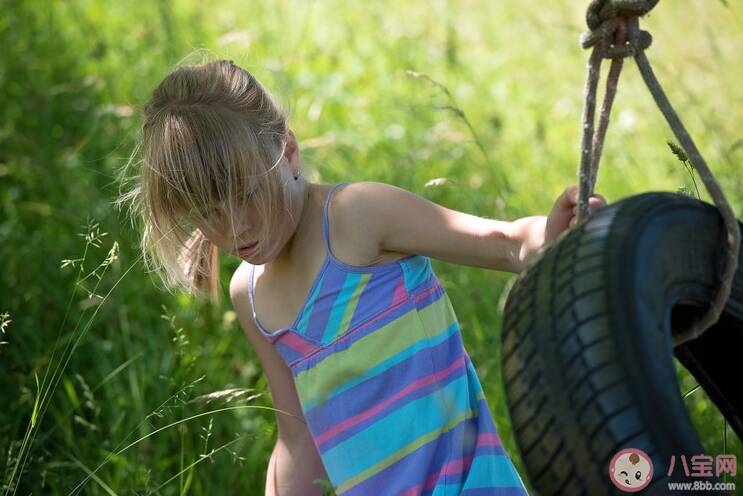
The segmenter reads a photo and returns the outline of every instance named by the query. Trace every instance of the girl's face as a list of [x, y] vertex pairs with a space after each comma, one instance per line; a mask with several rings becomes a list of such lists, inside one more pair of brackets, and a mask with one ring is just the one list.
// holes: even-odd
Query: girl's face
[[312, 185], [303, 181], [295, 182], [293, 178], [287, 189], [290, 213], [286, 211], [281, 212], [269, 231], [268, 239], [258, 239], [258, 224], [260, 218], [254, 205], [249, 203], [236, 212], [231, 227], [226, 209], [223, 204], [220, 209], [224, 213], [216, 217], [220, 220], [211, 222], [207, 225], [197, 225], [206, 238], [225, 253], [238, 257], [254, 265], [262, 265], [280, 258], [286, 257], [298, 230], [305, 204], [306, 194], [310, 193]]
[[299, 163], [300, 157], [298, 145], [294, 132], [289, 130], [287, 134], [287, 141], [280, 169], [285, 188], [288, 211], [282, 211], [271, 227], [268, 239], [262, 240], [258, 239], [258, 224], [260, 217], [254, 205], [249, 201], [236, 213], [231, 226], [229, 220], [229, 213], [224, 204], [215, 206], [221, 215], [214, 216], [219, 219], [207, 225], [197, 225], [203, 234], [222, 251], [245, 260], [254, 265], [262, 265], [280, 258], [288, 259], [288, 252], [292, 245], [300, 223], [308, 195], [314, 190], [314, 185], [303, 180], [297, 181], [293, 178], [299, 174]]
[[[197, 223], [197, 226], [206, 237], [223, 252], [246, 259], [249, 254], [251, 259], [260, 252], [265, 252], [273, 240], [274, 230], [271, 231], [272, 238], [258, 242], [257, 235], [257, 223], [258, 217], [253, 206], [249, 205], [243, 207], [235, 213], [231, 223], [229, 219], [229, 213], [223, 203], [215, 206], [215, 211], [219, 211], [219, 215], [215, 215], [213, 220], [208, 223]], [[254, 246], [249, 250], [243, 248], [248, 246]]]

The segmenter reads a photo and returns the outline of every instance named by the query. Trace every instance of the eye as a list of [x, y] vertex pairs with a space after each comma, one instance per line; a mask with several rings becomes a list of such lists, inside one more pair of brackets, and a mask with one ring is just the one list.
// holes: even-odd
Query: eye
[[208, 209], [206, 214], [208, 219], [209, 218], [218, 218], [224, 213], [224, 209], [219, 206], [215, 206]]
[[639, 471], [638, 470], [635, 474], [635, 478], [638, 480], [640, 480], [641, 476], [641, 472]]
[[625, 471], [621, 471], [620, 474], [624, 474], [626, 476], [629, 474]]

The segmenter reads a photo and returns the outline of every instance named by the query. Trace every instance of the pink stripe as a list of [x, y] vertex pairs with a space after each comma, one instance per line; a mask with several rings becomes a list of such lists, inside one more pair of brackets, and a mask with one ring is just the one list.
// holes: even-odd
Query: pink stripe
[[278, 337], [276, 341], [280, 341], [284, 345], [302, 355], [313, 352], [318, 348], [292, 332], [287, 332]]
[[[379, 315], [354, 329], [354, 330], [347, 333], [337, 341], [341, 342], [349, 338], [353, 334], [371, 325], [375, 322], [394, 310], [394, 309], [408, 300], [406, 298], [393, 305], [387, 310], [379, 314]], [[441, 285], [437, 283], [432, 286], [432, 287], [413, 297], [414, 301], [418, 302], [437, 290]]]
[[415, 391], [446, 377], [458, 369], [464, 366], [464, 357], [460, 357], [447, 368], [417, 380], [411, 383], [402, 390], [378, 404], [354, 416], [349, 418], [327, 430], [316, 438], [317, 445], [321, 445], [340, 433], [374, 415], [399, 399]]
[[412, 487], [403, 492], [400, 496], [417, 496], [421, 493], [421, 489], [422, 485], [418, 485], [414, 487]]
[[476, 446], [501, 446], [501, 440], [497, 433], [487, 433], [483, 432], [478, 435]]
[[413, 297], [414, 301], [418, 302], [425, 298], [432, 293], [442, 287], [440, 285], [437, 280], [431, 287], [420, 293], [414, 296]]
[[[441, 470], [438, 474], [430, 474], [426, 479], [424, 483], [408, 489], [400, 496], [418, 496], [424, 490], [428, 490], [433, 489], [440, 478], [446, 474], [452, 474], [464, 472], [470, 468], [474, 455], [473, 453], [463, 459], [452, 461], [443, 466]], [[477, 440], [477, 446], [501, 446], [501, 440], [497, 433], [479, 433]]]
[[[448, 462], [447, 464], [443, 466], [439, 474], [439, 479], [441, 475], [457, 474], [466, 470], [470, 467], [474, 454], [470, 454], [463, 459], [456, 460]], [[430, 480], [433, 477], [429, 477]], [[428, 479], [427, 482], [428, 485]], [[426, 488], [432, 487], [432, 486]]]
[[[389, 308], [363, 324], [349, 331], [340, 338], [332, 343], [335, 344], [340, 343], [348, 339], [361, 330], [371, 325], [375, 322], [393, 311], [408, 300], [406, 298], [394, 304]], [[414, 301], [417, 302], [428, 296], [430, 294], [441, 288], [440, 284], [437, 280], [430, 288], [413, 297]], [[316, 354], [328, 346], [323, 346], [318, 348], [313, 352], [292, 363], [292, 367], [296, 368]]]
[[392, 305], [397, 304], [405, 300], [408, 296], [405, 286], [405, 281], [404, 277], [401, 277], [395, 289], [393, 296]]
[[474, 455], [471, 454], [462, 459], [451, 461], [444, 465], [438, 473], [430, 474], [423, 483], [406, 490], [401, 496], [417, 496], [424, 490], [429, 490], [434, 488], [439, 480], [445, 475], [457, 474], [469, 469]]

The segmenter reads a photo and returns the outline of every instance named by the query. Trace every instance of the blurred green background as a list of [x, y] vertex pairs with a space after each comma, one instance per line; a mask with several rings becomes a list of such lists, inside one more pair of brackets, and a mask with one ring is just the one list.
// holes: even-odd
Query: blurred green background
[[[300, 143], [305, 176], [319, 183], [371, 180], [395, 184], [447, 207], [485, 217], [511, 220], [530, 215], [546, 215], [563, 188], [577, 181], [580, 120], [587, 55], [578, 45], [587, 1], [390, 1], [174, 2], [1, 0], [0, 5], [0, 303], [0, 323], [0, 467], [4, 469], [2, 494], [199, 494], [261, 494], [277, 429], [265, 378], [230, 306], [226, 285], [239, 260], [222, 258], [222, 303], [212, 304], [164, 291], [138, 258], [138, 233], [127, 217], [110, 205], [117, 193], [116, 173], [133, 150], [143, 105], [156, 84], [178, 63], [199, 63], [203, 54], [230, 59], [253, 73], [285, 106]], [[743, 6], [737, 1], [663, 0], [641, 24], [655, 36], [647, 56], [738, 215], [743, 211], [743, 186], [739, 167], [743, 159], [743, 66]], [[622, 75], [595, 190], [611, 202], [652, 189], [696, 194], [690, 173], [668, 150], [671, 134], [630, 60]], [[451, 298], [506, 449], [528, 484], [504, 403], [498, 357], [502, 310], [515, 275], [434, 261], [434, 269]], [[734, 453], [743, 461], [741, 443], [700, 388], [686, 399], [707, 454]], [[682, 392], [691, 391], [696, 383], [677, 361]], [[702, 200], [711, 201], [697, 176]]]

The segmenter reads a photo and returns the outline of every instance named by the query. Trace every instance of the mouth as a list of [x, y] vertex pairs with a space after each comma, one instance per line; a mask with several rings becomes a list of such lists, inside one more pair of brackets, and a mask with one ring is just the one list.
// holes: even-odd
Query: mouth
[[246, 256], [251, 255], [257, 246], [257, 241], [253, 243], [248, 245], [244, 245], [238, 248], [238, 252], [239, 256]]

